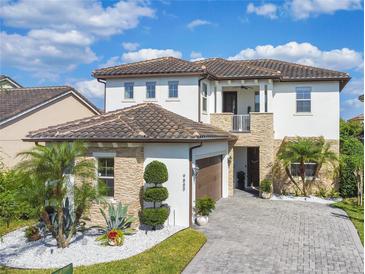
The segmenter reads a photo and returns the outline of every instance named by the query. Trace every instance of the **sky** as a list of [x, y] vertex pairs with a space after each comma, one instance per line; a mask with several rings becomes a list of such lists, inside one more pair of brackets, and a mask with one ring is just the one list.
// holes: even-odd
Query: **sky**
[[0, 0], [0, 73], [8, 75], [24, 86], [72, 85], [99, 107], [103, 104], [103, 86], [91, 77], [92, 70], [99, 68], [164, 56], [173, 56], [189, 60], [212, 57], [221, 57], [231, 59], [271, 58], [348, 72], [352, 78], [350, 82], [341, 93], [341, 117], [347, 119], [363, 112], [363, 104], [358, 100], [358, 96], [364, 93], [364, 73], [363, 55], [364, 45], [363, 2], [359, 0], [295, 0], [273, 1], [172, 1], [164, 0], [156, 1], [38, 0], [27, 1], [23, 0], [16, 1]]

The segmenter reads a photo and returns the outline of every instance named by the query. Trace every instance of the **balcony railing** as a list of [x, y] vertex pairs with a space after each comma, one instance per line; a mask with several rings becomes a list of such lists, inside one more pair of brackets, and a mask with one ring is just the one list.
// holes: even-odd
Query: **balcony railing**
[[250, 116], [249, 114], [245, 114], [243, 115], [233, 115], [233, 120], [232, 118], [233, 123], [232, 128], [233, 131], [241, 132], [250, 131]]

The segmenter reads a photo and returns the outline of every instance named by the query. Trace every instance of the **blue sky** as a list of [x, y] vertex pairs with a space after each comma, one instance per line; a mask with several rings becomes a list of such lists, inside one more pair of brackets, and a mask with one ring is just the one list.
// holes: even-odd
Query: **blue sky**
[[102, 106], [102, 87], [91, 76], [92, 70], [101, 67], [169, 55], [183, 58], [187, 60], [208, 57], [220, 57], [236, 59], [263, 58], [274, 58], [349, 72], [353, 79], [341, 93], [341, 117], [348, 118], [363, 112], [363, 105], [356, 98], [364, 92], [363, 83], [363, 43], [364, 39], [363, 18], [363, 3], [359, 0], [297, 0], [275, 1], [106, 1], [14, 1], [0, 0], [2, 5], [0, 12], [1, 34], [0, 32], [1, 73], [8, 75], [25, 86], [56, 85], [73, 85], [99, 106]]

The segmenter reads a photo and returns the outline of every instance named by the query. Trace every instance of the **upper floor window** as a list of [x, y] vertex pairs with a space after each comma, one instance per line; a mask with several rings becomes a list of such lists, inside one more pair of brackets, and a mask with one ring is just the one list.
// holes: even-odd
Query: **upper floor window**
[[202, 108], [203, 112], [207, 112], [207, 103], [208, 91], [207, 84], [203, 83], [202, 86]]
[[156, 91], [155, 93], [156, 86], [156, 82], [146, 82], [146, 98], [151, 99], [157, 98], [156, 97]]
[[113, 197], [114, 195], [114, 158], [98, 158], [98, 178], [99, 180], [104, 182], [106, 186], [107, 190], [106, 196]]
[[260, 96], [259, 92], [255, 92], [254, 102], [255, 104], [254, 111], [256, 112], [260, 112]]
[[125, 88], [124, 94], [124, 98], [127, 99], [133, 99], [134, 97], [134, 83], [132, 82], [126, 82], [124, 85], [124, 90]]
[[169, 92], [169, 98], [178, 98], [178, 81], [170, 81], [168, 82]]
[[311, 88], [309, 87], [297, 87], [296, 90], [296, 112], [311, 112]]

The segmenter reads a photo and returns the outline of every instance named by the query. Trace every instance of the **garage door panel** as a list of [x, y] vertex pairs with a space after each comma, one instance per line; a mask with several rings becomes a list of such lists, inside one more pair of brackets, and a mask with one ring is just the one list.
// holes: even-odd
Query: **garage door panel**
[[196, 197], [199, 198], [206, 196], [212, 197], [215, 201], [216, 200], [220, 199], [222, 195], [222, 165], [221, 156], [214, 156], [216, 157], [211, 157], [203, 159], [197, 160], [197, 165], [199, 168], [196, 184]]

